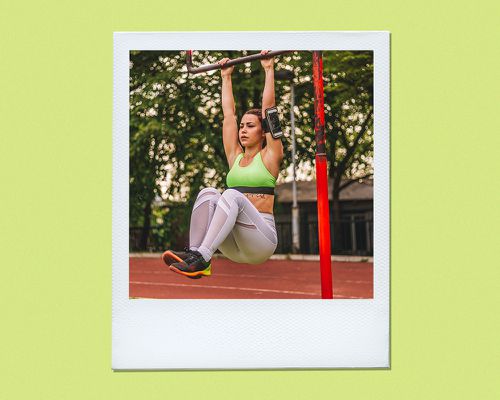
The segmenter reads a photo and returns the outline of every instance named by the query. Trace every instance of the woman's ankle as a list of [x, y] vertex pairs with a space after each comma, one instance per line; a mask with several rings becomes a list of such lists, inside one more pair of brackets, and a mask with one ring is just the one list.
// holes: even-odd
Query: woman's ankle
[[211, 261], [212, 253], [208, 248], [202, 246], [200, 246], [196, 251], [202, 255], [203, 259], [207, 262]]

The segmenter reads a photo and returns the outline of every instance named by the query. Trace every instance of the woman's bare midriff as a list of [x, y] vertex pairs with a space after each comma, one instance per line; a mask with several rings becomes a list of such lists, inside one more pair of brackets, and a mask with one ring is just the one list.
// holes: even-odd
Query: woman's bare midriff
[[260, 212], [265, 213], [269, 213], [273, 214], [274, 196], [275, 195], [261, 194], [249, 193], [244, 194], [256, 208]]

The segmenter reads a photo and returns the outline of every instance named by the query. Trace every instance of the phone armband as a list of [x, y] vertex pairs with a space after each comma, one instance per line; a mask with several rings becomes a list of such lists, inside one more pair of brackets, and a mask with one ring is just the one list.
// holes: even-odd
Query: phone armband
[[266, 117], [262, 120], [262, 124], [264, 132], [270, 132], [273, 138], [277, 139], [283, 136], [283, 133], [280, 121], [278, 112], [277, 107], [272, 107], [265, 110], [265, 115]]

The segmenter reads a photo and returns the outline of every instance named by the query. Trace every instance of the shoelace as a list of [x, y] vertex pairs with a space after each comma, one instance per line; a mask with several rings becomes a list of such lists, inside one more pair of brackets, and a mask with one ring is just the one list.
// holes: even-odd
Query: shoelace
[[185, 260], [183, 261], [187, 264], [189, 264], [194, 261], [198, 258], [198, 255], [196, 254], [192, 251], [188, 250], [189, 253]]
[[189, 246], [185, 246], [182, 251], [182, 252], [187, 254], [186, 259], [183, 261], [185, 261], [192, 257], [192, 253], [194, 253], [190, 250]]

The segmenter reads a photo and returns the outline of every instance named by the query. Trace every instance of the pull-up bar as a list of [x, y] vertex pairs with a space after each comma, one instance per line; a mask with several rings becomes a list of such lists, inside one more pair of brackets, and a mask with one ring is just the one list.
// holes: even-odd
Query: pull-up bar
[[[266, 54], [261, 54], [259, 53], [238, 58], [229, 60], [224, 64], [224, 67], [227, 67], [252, 61], [266, 58], [270, 58], [275, 56], [287, 53], [294, 52], [291, 50], [280, 51], [272, 51]], [[187, 53], [186, 61], [188, 72], [194, 74], [205, 72], [223, 68], [219, 63], [205, 65], [195, 68], [192, 64], [192, 50], [188, 50]]]
[[[330, 227], [328, 192], [327, 164], [326, 149], [325, 145], [326, 139], [324, 128], [325, 126], [324, 105], [323, 70], [322, 51], [313, 51], [313, 72], [315, 123], [314, 127], [316, 146], [316, 172], [317, 194], [318, 230], [319, 245], [320, 255], [320, 270], [322, 299], [333, 299], [331, 261], [331, 250]], [[230, 66], [244, 63], [255, 60], [274, 57], [281, 54], [293, 52], [288, 50], [286, 51], [273, 51], [266, 54], [255, 54], [234, 59], [227, 61], [224, 66]], [[194, 68], [192, 64], [192, 50], [187, 51], [186, 61], [188, 72], [194, 74], [223, 68], [220, 64], [209, 64]]]

